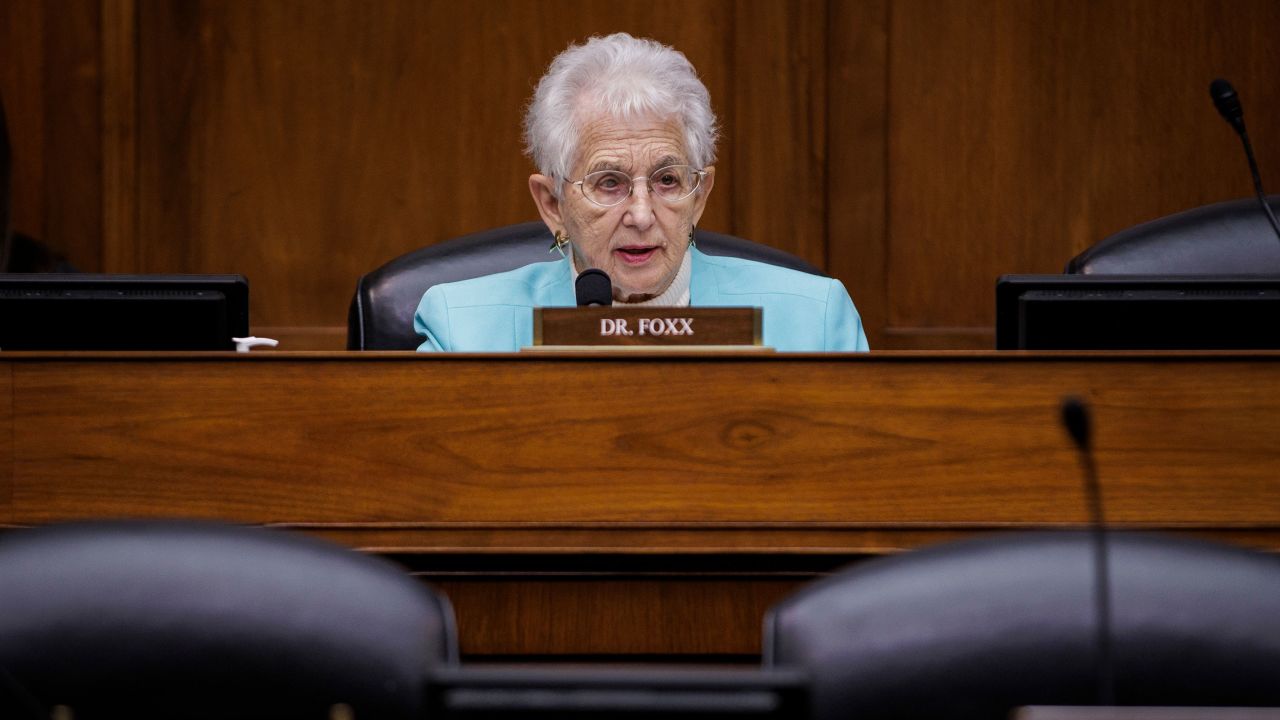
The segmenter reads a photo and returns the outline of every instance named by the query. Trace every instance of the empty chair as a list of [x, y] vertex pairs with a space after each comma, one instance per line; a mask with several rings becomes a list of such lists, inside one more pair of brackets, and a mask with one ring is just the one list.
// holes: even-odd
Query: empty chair
[[[415, 350], [424, 340], [414, 332], [413, 318], [419, 302], [427, 289], [436, 284], [457, 281], [515, 269], [532, 263], [559, 260], [560, 256], [549, 251], [553, 237], [542, 222], [529, 222], [467, 235], [411, 252], [394, 259], [360, 278], [349, 310], [347, 348], [354, 350]], [[697, 247], [707, 254], [749, 259], [820, 275], [820, 271], [800, 258], [780, 250], [739, 238], [698, 229], [696, 235]]]
[[[1092, 556], [1088, 534], [1053, 532], [996, 537], [941, 546], [864, 564], [810, 586], [773, 608], [766, 619], [765, 665], [803, 671], [812, 677], [813, 718], [1006, 718], [1011, 708], [1024, 705], [1089, 705], [1097, 700], [1098, 663]], [[1243, 549], [1171, 537], [1115, 533], [1110, 538], [1115, 703], [1125, 705], [1280, 706], [1280, 558]]]
[[[1068, 262], [1065, 272], [1073, 274], [1280, 274], [1280, 242], [1256, 198], [1247, 198], [1208, 205], [1170, 215], [1129, 228], [1103, 239]], [[1270, 196], [1268, 201], [1274, 212], [1280, 212], [1280, 196]]]
[[346, 707], [355, 718], [415, 718], [423, 711], [423, 685], [428, 669], [457, 660], [451, 611], [445, 600], [390, 563], [321, 541], [282, 532], [192, 522], [120, 521], [75, 524], [9, 532], [0, 543], [0, 717], [48, 718], [52, 707], [67, 706], [75, 718], [328, 718], [335, 708]]

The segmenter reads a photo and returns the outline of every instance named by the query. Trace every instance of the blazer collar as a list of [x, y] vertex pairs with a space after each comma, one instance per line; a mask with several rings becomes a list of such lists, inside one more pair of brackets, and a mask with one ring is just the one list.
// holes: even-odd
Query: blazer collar
[[569, 258], [564, 258], [552, 264], [544, 280], [536, 289], [536, 306], [549, 307], [571, 307], [576, 305], [575, 279]]
[[[692, 246], [688, 251], [691, 257], [690, 304], [694, 306], [714, 306], [722, 302], [714, 264], [708, 261], [708, 257]], [[551, 281], [543, 284], [538, 289], [538, 299], [536, 304], [544, 307], [571, 306], [576, 305], [575, 280], [570, 262], [567, 258], [555, 263], [548, 276]]]
[[695, 247], [691, 247], [688, 251], [692, 258], [691, 273], [690, 302], [691, 306], [716, 306], [721, 304], [721, 295], [716, 275], [716, 268], [706, 255], [702, 253]]

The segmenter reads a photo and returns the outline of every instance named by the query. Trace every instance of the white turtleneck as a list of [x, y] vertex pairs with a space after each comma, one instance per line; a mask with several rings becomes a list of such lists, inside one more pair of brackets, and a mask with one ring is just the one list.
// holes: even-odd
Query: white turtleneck
[[[677, 274], [670, 284], [662, 293], [647, 300], [632, 303], [622, 302], [614, 299], [613, 306], [629, 306], [686, 307], [690, 305], [691, 295], [690, 291], [691, 281], [691, 254], [686, 251]], [[574, 255], [570, 252], [569, 257], [575, 278], [582, 271], [577, 267]]]

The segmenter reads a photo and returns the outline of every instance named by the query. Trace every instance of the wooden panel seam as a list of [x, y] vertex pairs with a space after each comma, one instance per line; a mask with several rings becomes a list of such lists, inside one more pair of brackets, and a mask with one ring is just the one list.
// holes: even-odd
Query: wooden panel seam
[[103, 78], [102, 87], [102, 198], [102, 264], [105, 272], [136, 272], [137, 244], [137, 15], [134, 0], [101, 0], [101, 34]]

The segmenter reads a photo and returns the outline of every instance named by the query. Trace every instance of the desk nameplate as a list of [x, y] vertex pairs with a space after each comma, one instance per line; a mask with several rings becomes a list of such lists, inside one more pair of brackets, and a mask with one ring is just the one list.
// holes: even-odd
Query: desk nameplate
[[762, 312], [760, 308], [736, 307], [550, 307], [533, 309], [534, 346], [760, 346], [762, 334]]

